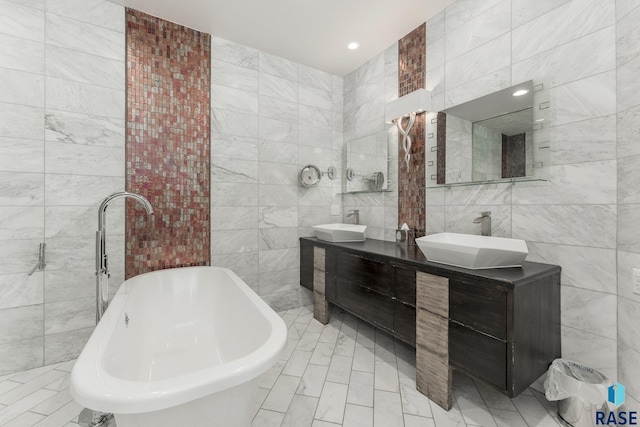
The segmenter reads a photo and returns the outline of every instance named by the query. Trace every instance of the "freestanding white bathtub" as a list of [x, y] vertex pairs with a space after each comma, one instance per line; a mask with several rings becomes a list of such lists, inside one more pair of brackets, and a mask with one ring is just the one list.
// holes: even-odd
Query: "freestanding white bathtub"
[[117, 427], [204, 426], [211, 427], [250, 426], [253, 401], [257, 390], [258, 377], [276, 362], [287, 342], [287, 329], [282, 319], [231, 270], [215, 267], [191, 267], [156, 271], [131, 278], [123, 283], [94, 331], [72, 370], [70, 389], [76, 401], [87, 408], [115, 414]]

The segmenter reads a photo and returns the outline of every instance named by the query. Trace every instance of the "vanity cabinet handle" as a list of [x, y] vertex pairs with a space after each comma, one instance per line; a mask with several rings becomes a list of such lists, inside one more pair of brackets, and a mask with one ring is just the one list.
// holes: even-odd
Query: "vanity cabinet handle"
[[384, 265], [385, 263], [385, 262], [368, 258], [366, 257], [358, 257], [362, 260], [373, 263], [380, 265]]

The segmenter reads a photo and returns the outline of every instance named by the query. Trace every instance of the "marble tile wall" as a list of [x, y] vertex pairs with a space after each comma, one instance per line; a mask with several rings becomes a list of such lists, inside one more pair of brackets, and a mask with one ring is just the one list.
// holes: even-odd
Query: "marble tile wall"
[[617, 130], [617, 196], [618, 210], [617, 227], [618, 327], [618, 359], [619, 379], [627, 388], [627, 394], [640, 401], [640, 295], [633, 293], [632, 268], [640, 268], [640, 239], [637, 231], [640, 218], [640, 174], [636, 171], [640, 160], [638, 148], [638, 136], [640, 132], [640, 101], [632, 95], [638, 87], [637, 76], [640, 70], [640, 30], [637, 25], [640, 14], [640, 5], [631, 2], [617, 1], [616, 38], [617, 90], [616, 94]]
[[[115, 191], [124, 189], [124, 137], [125, 61], [124, 12], [122, 7], [103, 0], [45, 0], [34, 2], [17, 2], [0, 0], [0, 161], [0, 322], [3, 332], [0, 341], [0, 374], [70, 359], [79, 354], [95, 323], [94, 239], [97, 226], [97, 209], [102, 198]], [[122, 283], [124, 263], [124, 209], [121, 204], [110, 207], [108, 222], [112, 283]], [[26, 275], [37, 262], [38, 245], [41, 241], [46, 243], [46, 270]]]
[[[370, 137], [372, 141], [387, 141], [389, 150], [388, 177], [390, 192], [346, 194], [342, 198], [344, 214], [355, 209], [360, 210], [360, 223], [367, 225], [367, 237], [384, 240], [395, 241], [395, 231], [398, 227], [398, 132], [396, 127], [386, 123], [384, 119], [384, 107], [386, 103], [398, 98], [398, 44], [396, 42], [355, 70], [344, 78], [344, 137], [345, 145], [351, 142]], [[341, 222], [351, 222], [351, 218], [343, 217]]]
[[[325, 172], [332, 164], [340, 170], [342, 163], [343, 126], [343, 79], [282, 58], [213, 36], [212, 41], [211, 80], [212, 105], [211, 116], [211, 265], [229, 267], [237, 273], [272, 306], [279, 310], [296, 307], [310, 302], [310, 297], [299, 285], [299, 237], [313, 235], [311, 225], [340, 221], [342, 202], [340, 192], [342, 184], [340, 176], [333, 181], [324, 176], [316, 187], [304, 188], [298, 182], [298, 173], [305, 164], [314, 164]], [[332, 216], [332, 207], [338, 211]]]
[[[427, 22], [427, 89], [433, 90], [435, 109], [440, 110], [530, 79], [544, 79], [550, 87], [552, 111], [550, 134], [551, 148], [549, 181], [545, 183], [434, 189], [427, 190], [427, 233], [446, 231], [480, 234], [480, 227], [472, 221], [480, 211], [492, 211], [493, 235], [527, 239], [531, 260], [562, 265], [562, 355], [580, 361], [630, 385], [627, 389], [637, 398], [640, 388], [630, 377], [638, 363], [638, 342], [624, 338], [623, 325], [640, 325], [638, 298], [618, 296], [624, 282], [630, 287], [631, 265], [639, 266], [637, 223], [635, 188], [640, 188], [637, 174], [631, 170], [640, 151], [630, 137], [637, 136], [639, 115], [634, 115], [636, 96], [627, 96], [637, 84], [637, 44], [638, 30], [632, 23], [640, 11], [633, 7], [616, 21], [616, 1], [570, 0], [535, 2], [516, 0], [459, 0]], [[622, 311], [620, 299], [628, 302]]]

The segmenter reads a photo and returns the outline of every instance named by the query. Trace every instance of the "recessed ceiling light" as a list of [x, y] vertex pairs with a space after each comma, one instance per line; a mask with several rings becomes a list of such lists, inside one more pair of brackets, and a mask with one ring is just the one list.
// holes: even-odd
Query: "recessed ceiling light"
[[353, 50], [357, 49], [359, 47], [359, 43], [355, 42], [352, 42], [347, 45], [348, 49]]
[[521, 96], [526, 94], [527, 92], [528, 94], [528, 90], [524, 89], [522, 89], [513, 93], [512, 96]]

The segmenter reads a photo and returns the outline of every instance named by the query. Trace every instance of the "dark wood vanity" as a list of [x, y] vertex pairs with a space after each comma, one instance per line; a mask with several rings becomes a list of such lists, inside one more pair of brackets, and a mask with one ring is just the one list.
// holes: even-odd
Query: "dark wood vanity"
[[509, 397], [515, 397], [542, 375], [553, 360], [561, 355], [560, 338], [560, 266], [527, 262], [520, 268], [472, 270], [428, 262], [417, 246], [402, 247], [394, 243], [371, 239], [356, 243], [331, 243], [312, 238], [300, 238], [300, 284], [314, 291], [315, 316], [325, 324], [328, 320], [330, 303], [345, 310], [416, 348], [417, 385], [419, 390], [445, 409], [451, 408], [451, 369], [457, 369], [494, 387]]

